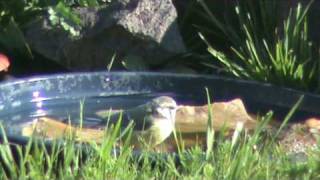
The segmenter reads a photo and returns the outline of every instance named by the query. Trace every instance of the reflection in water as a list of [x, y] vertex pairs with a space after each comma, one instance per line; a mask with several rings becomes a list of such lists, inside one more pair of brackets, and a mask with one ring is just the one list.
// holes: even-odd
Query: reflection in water
[[23, 124], [29, 123], [39, 118], [44, 117], [51, 117], [59, 120], [63, 122], [68, 122], [69, 119], [73, 125], [78, 125], [80, 121], [80, 103], [81, 99], [84, 99], [83, 119], [83, 127], [92, 127], [101, 121], [100, 117], [98, 117], [96, 112], [103, 110], [116, 109], [126, 109], [142, 104], [151, 99], [159, 95], [155, 93], [153, 96], [139, 95], [109, 96], [110, 97], [103, 96], [74, 98], [74, 97], [67, 98], [62, 99], [48, 98], [43, 94], [39, 91], [34, 91], [32, 94], [32, 99], [30, 102], [26, 102], [18, 108], [13, 108], [8, 112], [0, 114], [0, 122], [2, 122], [4, 126], [9, 133], [15, 134], [20, 131]]
[[35, 109], [35, 114], [32, 115], [32, 117], [38, 117], [45, 116], [47, 115], [45, 110], [42, 109], [43, 103], [43, 102], [46, 98], [40, 96], [40, 92], [39, 91], [35, 91], [32, 93], [32, 97], [33, 97], [31, 101], [32, 102], [36, 103], [35, 104], [36, 111]]

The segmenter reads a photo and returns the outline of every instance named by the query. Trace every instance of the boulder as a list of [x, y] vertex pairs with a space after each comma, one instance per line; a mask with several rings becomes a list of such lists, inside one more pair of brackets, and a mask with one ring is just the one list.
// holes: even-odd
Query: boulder
[[211, 111], [208, 106], [209, 105], [197, 106], [189, 106], [181, 105], [178, 109], [176, 115], [176, 127], [178, 131], [185, 133], [206, 132], [207, 130], [209, 114], [211, 112], [212, 114], [212, 127], [215, 131], [219, 131], [224, 128], [234, 130], [239, 123], [243, 124], [245, 129], [251, 130], [255, 128], [258, 122], [250, 116], [247, 112], [243, 102], [241, 99], [232, 99], [234, 100], [223, 102], [216, 102], [211, 105]]
[[164, 0], [160, 1], [156, 0], [118, 0], [106, 6], [97, 8], [83, 7], [74, 9], [82, 21], [82, 25], [78, 36], [74, 37], [62, 29], [52, 25], [48, 15], [33, 21], [26, 27], [24, 32], [28, 43], [33, 50], [48, 58], [53, 60], [66, 67], [73, 70], [93, 70], [106, 69], [114, 54], [115, 56], [113, 67], [116, 68], [122, 67], [122, 60], [131, 61], [125, 57], [138, 57], [140, 63], [141, 58], [147, 67], [160, 65], [170, 58], [178, 54], [185, 52], [185, 47], [182, 40], [177, 23], [177, 15], [175, 7], [170, 0]]

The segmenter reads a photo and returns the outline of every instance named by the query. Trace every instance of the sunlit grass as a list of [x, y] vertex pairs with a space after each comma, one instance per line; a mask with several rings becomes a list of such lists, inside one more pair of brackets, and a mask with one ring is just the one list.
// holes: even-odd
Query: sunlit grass
[[[225, 37], [225, 42], [230, 48], [226, 50], [219, 50], [213, 40], [208, 43], [209, 33], [204, 34], [200, 33], [201, 37], [207, 45], [209, 53], [224, 66], [225, 71], [237, 77], [244, 79], [249, 79], [272, 83], [306, 90], [315, 90], [315, 84], [319, 76], [318, 61], [318, 47], [314, 47], [312, 41], [309, 36], [308, 12], [313, 1], [305, 6], [299, 4], [291, 10], [285, 19], [280, 19], [284, 12], [277, 12], [278, 5], [275, 0], [262, 0], [255, 3], [255, 7], [250, 1], [239, 1], [238, 5], [233, 7], [237, 18], [236, 22], [232, 24], [226, 20], [224, 21], [220, 18], [215, 16], [208, 6], [202, 0], [199, 1], [203, 8], [207, 18], [220, 32], [221, 37]], [[209, 30], [204, 27], [199, 27], [200, 32], [206, 32]], [[217, 34], [217, 32], [211, 32], [211, 34]], [[278, 19], [279, 24], [275, 23]]]
[[[272, 111], [259, 119], [260, 123], [253, 132], [249, 133], [243, 127], [234, 132], [232, 138], [224, 136], [225, 133], [210, 131], [207, 134], [207, 147], [205, 148], [196, 145], [188, 150], [181, 145], [178, 153], [157, 153], [148, 149], [143, 149], [140, 151], [133, 150], [128, 140], [129, 136], [122, 136], [123, 146], [120, 148], [115, 146], [119, 140], [119, 136], [125, 133], [132, 134], [132, 127], [127, 128], [125, 131], [120, 131], [121, 127], [121, 117], [116, 125], [110, 125], [101, 144], [95, 142], [83, 143], [75, 140], [73, 135], [68, 136], [63, 140], [54, 140], [49, 145], [42, 139], [38, 137], [31, 137], [25, 146], [10, 143], [2, 127], [2, 143], [0, 146], [0, 155], [1, 159], [0, 174], [0, 179], [115, 179], [148, 179], [152, 178], [159, 179], [178, 179], [182, 178], [191, 179], [202, 179], [204, 178], [215, 179], [315, 179], [320, 178], [319, 174], [320, 166], [318, 155], [319, 148], [308, 153], [307, 161], [293, 161], [291, 157], [274, 139], [279, 133], [268, 136], [264, 135], [266, 127], [272, 118]], [[300, 99], [285, 119], [289, 119], [300, 103], [302, 99]], [[214, 120], [209, 118], [208, 129], [211, 129], [210, 123], [214, 123]], [[180, 142], [179, 133], [177, 133], [178, 142]], [[287, 120], [280, 126], [283, 127], [287, 122]], [[208, 97], [209, 106], [211, 101]]]

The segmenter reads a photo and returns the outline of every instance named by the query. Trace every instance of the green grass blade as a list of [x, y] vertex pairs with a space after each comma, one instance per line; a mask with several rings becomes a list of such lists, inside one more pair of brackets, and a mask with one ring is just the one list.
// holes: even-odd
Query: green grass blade
[[301, 104], [304, 98], [304, 95], [302, 95], [291, 109], [286, 116], [283, 121], [276, 133], [274, 137], [275, 140], [279, 135], [282, 130], [287, 124], [290, 119], [299, 107]]
[[208, 111], [208, 115], [207, 132], [207, 139], [206, 143], [207, 145], [206, 154], [206, 158], [208, 161], [211, 156], [212, 156], [213, 148], [215, 133], [213, 127], [213, 118], [212, 113], [213, 115], [212, 109], [210, 95], [208, 88], [205, 88], [207, 97]]

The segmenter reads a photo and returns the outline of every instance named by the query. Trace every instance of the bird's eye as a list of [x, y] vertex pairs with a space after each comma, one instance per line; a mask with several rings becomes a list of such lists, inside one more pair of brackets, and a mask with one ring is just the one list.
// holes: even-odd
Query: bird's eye
[[158, 107], [158, 109], [157, 107], [153, 113], [153, 115], [161, 117], [169, 118], [169, 120], [172, 116], [173, 110], [172, 111], [171, 107]]
[[150, 112], [149, 113], [153, 112], [153, 108], [149, 107], [147, 107], [146, 110], [146, 112]]
[[175, 110], [177, 108], [174, 106], [169, 106], [168, 108], [171, 110]]

